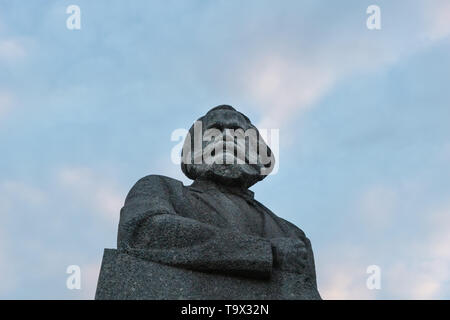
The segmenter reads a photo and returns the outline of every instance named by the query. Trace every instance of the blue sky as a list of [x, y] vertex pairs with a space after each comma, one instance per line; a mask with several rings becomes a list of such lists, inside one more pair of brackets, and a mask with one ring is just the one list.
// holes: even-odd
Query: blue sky
[[[171, 149], [178, 143], [170, 139], [173, 130], [188, 127], [214, 105], [231, 104], [261, 128], [280, 128], [279, 171], [253, 187], [256, 198], [278, 215], [293, 222], [311, 238], [315, 255], [319, 289], [324, 298], [349, 299], [450, 298], [450, 93], [448, 86], [450, 71], [450, 1], [444, 1], [261, 1], [98, 1], [45, 1], [35, 2], [1, 1], [0, 10], [0, 299], [92, 299], [104, 248], [115, 248], [119, 210], [130, 187], [146, 174], [163, 174], [191, 183], [170, 160]], [[81, 8], [81, 30], [66, 29], [66, 7], [74, 3]], [[366, 29], [366, 8], [373, 3], [381, 8], [381, 30]], [[67, 265], [81, 266], [82, 290], [66, 289]], [[366, 289], [366, 267], [374, 264], [381, 267], [381, 290]]]

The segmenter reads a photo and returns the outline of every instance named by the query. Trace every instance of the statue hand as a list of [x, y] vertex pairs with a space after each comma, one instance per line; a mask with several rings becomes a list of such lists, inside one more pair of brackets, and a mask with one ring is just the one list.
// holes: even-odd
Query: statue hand
[[273, 256], [273, 262], [274, 268], [284, 271], [288, 271], [292, 272], [301, 273], [305, 272], [305, 270], [308, 264], [308, 250], [305, 244], [302, 240], [293, 238], [276, 238], [269, 240], [271, 241]]

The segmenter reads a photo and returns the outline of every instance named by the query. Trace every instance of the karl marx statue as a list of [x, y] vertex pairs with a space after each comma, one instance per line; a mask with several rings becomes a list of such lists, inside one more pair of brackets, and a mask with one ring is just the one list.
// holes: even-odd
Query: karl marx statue
[[183, 173], [195, 182], [186, 187], [179, 181], [165, 176], [149, 175], [138, 181], [129, 192], [121, 211], [118, 235], [118, 250], [106, 249], [104, 255], [95, 299], [321, 299], [317, 289], [313, 254], [310, 242], [302, 230], [291, 223], [277, 216], [255, 199], [253, 192], [247, 188], [266, 177], [273, 167], [275, 160], [270, 150], [248, 118], [230, 106], [222, 105], [212, 109], [192, 126], [183, 146], [181, 166]]

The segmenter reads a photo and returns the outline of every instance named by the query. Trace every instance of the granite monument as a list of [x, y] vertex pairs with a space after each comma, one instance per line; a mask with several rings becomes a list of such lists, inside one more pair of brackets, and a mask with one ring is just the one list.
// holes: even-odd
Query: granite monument
[[275, 159], [270, 149], [247, 117], [230, 106], [222, 105], [212, 109], [194, 123], [187, 136], [183, 147], [181, 166], [182, 172], [194, 182], [186, 187], [179, 181], [162, 175], [150, 175], [141, 179], [132, 187], [121, 210], [116, 249], [105, 249], [95, 299], [321, 299], [317, 289], [313, 254], [310, 241], [301, 229], [274, 214], [254, 198], [254, 193], [248, 188], [264, 179], [273, 167]]

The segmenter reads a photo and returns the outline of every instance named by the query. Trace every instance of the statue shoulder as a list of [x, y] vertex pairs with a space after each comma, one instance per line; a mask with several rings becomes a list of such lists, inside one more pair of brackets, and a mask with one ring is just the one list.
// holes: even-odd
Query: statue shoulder
[[309, 240], [306, 236], [305, 232], [293, 223], [287, 220], [280, 217], [278, 217], [280, 223], [282, 224], [291, 232], [297, 237], [301, 238], [301, 239], [309, 241]]
[[125, 203], [129, 202], [131, 200], [136, 197], [143, 196], [147, 196], [164, 197], [174, 193], [178, 193], [182, 191], [183, 187], [184, 187], [182, 182], [178, 180], [166, 176], [158, 175], [148, 175], [138, 180], [130, 190], [126, 198]]
[[305, 239], [309, 241], [305, 234], [303, 230], [302, 230], [294, 224], [287, 220], [278, 216], [269, 209], [256, 200], [257, 205], [258, 205], [264, 209], [266, 213], [267, 214], [272, 217], [272, 219], [276, 221], [276, 222], [287, 235], [293, 236], [298, 238]]

